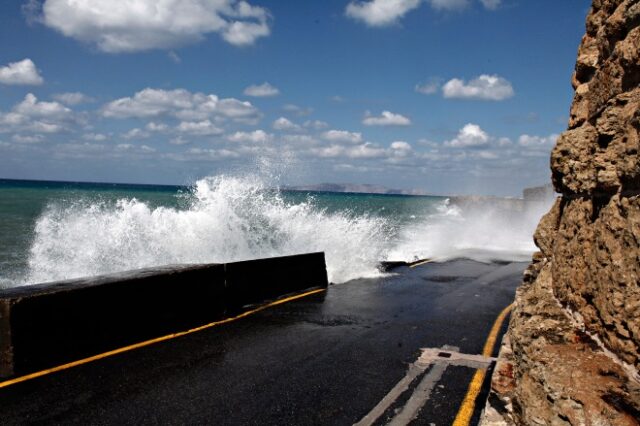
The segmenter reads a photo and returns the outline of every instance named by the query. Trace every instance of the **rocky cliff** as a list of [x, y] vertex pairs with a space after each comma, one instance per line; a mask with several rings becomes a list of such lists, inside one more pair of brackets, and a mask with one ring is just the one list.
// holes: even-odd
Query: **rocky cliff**
[[500, 364], [494, 376], [492, 398], [501, 400], [504, 417], [517, 424], [586, 425], [640, 425], [640, 283], [640, 94], [640, 0], [593, 0], [572, 81], [575, 92], [568, 128], [560, 137], [551, 155], [552, 178], [555, 189], [561, 196], [540, 222], [534, 237], [539, 249], [525, 275], [525, 281], [518, 292], [508, 334], [511, 345], [504, 348], [511, 360]]

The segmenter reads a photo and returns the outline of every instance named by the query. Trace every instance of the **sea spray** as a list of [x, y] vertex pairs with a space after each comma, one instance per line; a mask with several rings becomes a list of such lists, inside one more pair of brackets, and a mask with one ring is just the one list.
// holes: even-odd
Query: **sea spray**
[[440, 204], [435, 212], [420, 220], [406, 225], [399, 232], [396, 243], [387, 254], [388, 260], [402, 260], [433, 259], [437, 261], [444, 261], [456, 258], [468, 258], [482, 262], [493, 261], [528, 261], [536, 249], [532, 235], [541, 216], [549, 207], [553, 200], [538, 202], [525, 202], [521, 200], [505, 200], [500, 204], [493, 204], [489, 201], [466, 203], [462, 206], [455, 205], [447, 199]]
[[166, 264], [223, 262], [317, 251], [325, 251], [330, 281], [337, 282], [380, 275], [377, 268], [379, 261], [394, 260], [409, 261], [426, 258], [445, 260], [458, 257], [468, 257], [479, 261], [498, 260], [528, 260], [535, 249], [531, 236], [540, 217], [547, 208], [545, 203], [526, 203], [521, 200], [491, 203], [451, 203], [442, 197], [420, 197], [362, 194], [306, 193], [275, 190], [273, 180], [262, 177], [240, 177], [221, 176], [202, 179], [188, 190], [178, 188], [151, 192], [148, 188], [100, 187], [96, 189], [72, 186], [68, 189], [44, 189], [29, 193], [37, 203], [10, 210], [14, 204], [6, 205], [5, 224], [22, 211], [32, 210], [36, 213], [4, 231], [9, 238], [17, 230], [24, 244], [5, 247], [0, 260], [0, 287], [4, 287], [73, 278]]
[[317, 251], [325, 251], [329, 278], [333, 282], [343, 282], [353, 278], [378, 275], [377, 266], [391, 243], [391, 228], [385, 218], [353, 215], [348, 210], [329, 213], [317, 206], [311, 198], [299, 203], [285, 202], [279, 192], [267, 188], [261, 179], [254, 177], [240, 178], [220, 176], [199, 180], [188, 194], [182, 194], [184, 208], [154, 207], [136, 199], [120, 199], [115, 202], [77, 201], [69, 205], [51, 203], [37, 221], [29, 257], [29, 270], [22, 283], [32, 283], [94, 275], [165, 264], [225, 262]]

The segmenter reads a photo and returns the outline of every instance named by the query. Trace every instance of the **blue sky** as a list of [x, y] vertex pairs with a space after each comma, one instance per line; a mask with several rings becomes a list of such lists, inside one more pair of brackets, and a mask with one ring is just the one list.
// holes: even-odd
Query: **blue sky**
[[549, 182], [548, 156], [557, 135], [565, 129], [572, 93], [570, 78], [590, 1], [510, 0], [236, 1], [230, 0], [11, 0], [0, 3], [0, 177], [13, 178], [184, 184], [203, 176], [224, 173], [280, 173], [280, 183], [289, 185], [328, 182], [368, 183], [440, 194], [470, 193], [518, 196], [523, 187]]

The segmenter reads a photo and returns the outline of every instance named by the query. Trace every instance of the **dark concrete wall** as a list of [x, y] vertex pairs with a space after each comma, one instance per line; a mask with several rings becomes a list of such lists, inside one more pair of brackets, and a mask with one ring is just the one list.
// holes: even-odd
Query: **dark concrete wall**
[[0, 291], [0, 377], [24, 374], [79, 359], [123, 346], [206, 324], [243, 311], [247, 306], [258, 304], [307, 289], [328, 286], [324, 253], [307, 254], [224, 264], [166, 266], [82, 279], [19, 287]]

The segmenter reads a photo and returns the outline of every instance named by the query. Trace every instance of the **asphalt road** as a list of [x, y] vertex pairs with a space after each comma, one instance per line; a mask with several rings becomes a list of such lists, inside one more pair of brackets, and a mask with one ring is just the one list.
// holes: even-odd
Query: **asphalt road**
[[[463, 259], [444, 263], [430, 263], [414, 268], [402, 267], [382, 278], [357, 280], [329, 287], [327, 291], [266, 309], [233, 322], [0, 389], [0, 424], [97, 424], [350, 425], [364, 419], [403, 378], [422, 353], [421, 348], [454, 348], [462, 354], [480, 354], [497, 315], [512, 302], [526, 263], [485, 264]], [[475, 370], [467, 366], [448, 365], [434, 382], [426, 400], [410, 424], [449, 425], [457, 414]], [[409, 386], [372, 424], [385, 424], [395, 417], [435, 371], [432, 364], [419, 373]], [[479, 410], [475, 409], [473, 421], [477, 421]]]

